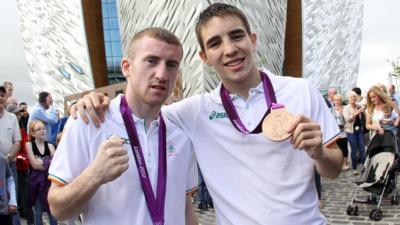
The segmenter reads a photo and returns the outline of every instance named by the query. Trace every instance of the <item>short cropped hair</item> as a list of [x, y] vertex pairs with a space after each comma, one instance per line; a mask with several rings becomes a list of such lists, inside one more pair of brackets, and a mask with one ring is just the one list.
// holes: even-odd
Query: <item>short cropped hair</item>
[[39, 95], [38, 100], [40, 104], [42, 104], [46, 102], [47, 95], [48, 97], [50, 94], [49, 92], [43, 91], [44, 92], [40, 92]]
[[357, 93], [353, 90], [349, 90], [351, 91], [346, 92], [346, 99], [349, 100], [350, 100], [351, 95], [352, 96], [356, 96], [357, 98]]
[[197, 39], [203, 52], [205, 49], [203, 41], [201, 34], [201, 28], [210, 20], [214, 17], [229, 17], [227, 16], [237, 17], [241, 20], [245, 28], [246, 32], [250, 35], [251, 33], [250, 25], [245, 15], [241, 10], [236, 7], [235, 6], [223, 3], [214, 3], [209, 6], [202, 12], [200, 14], [196, 23], [196, 28], [195, 28]]
[[175, 34], [168, 30], [164, 28], [158, 27], [149, 27], [151, 28], [146, 28], [136, 33], [131, 39], [128, 46], [128, 56], [131, 57], [133, 56], [134, 52], [132, 52], [132, 47], [135, 42], [145, 37], [148, 37], [153, 38], [157, 40], [162, 41], [168, 44], [179, 46], [183, 54], [183, 50], [182, 45], [179, 39]]

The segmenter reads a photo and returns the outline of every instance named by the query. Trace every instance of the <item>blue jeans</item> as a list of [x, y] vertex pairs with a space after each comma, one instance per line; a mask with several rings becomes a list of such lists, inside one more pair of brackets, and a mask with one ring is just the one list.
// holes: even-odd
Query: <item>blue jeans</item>
[[[39, 200], [38, 199], [35, 203], [34, 210], [34, 221], [35, 225], [43, 225], [42, 214], [43, 211], [42, 206]], [[55, 218], [50, 214], [48, 214], [49, 220], [50, 225], [57, 225], [57, 222]]]
[[[16, 163], [14, 162], [9, 162], [9, 166], [12, 173], [15, 184], [15, 192], [18, 199], [18, 178], [17, 174]], [[18, 212], [11, 214], [12, 220], [12, 224], [15, 225], [19, 225], [21, 224], [20, 221], [18, 210], [16, 211]], [[18, 200], [17, 201], [18, 203]]]
[[357, 169], [357, 161], [356, 154], [358, 151], [359, 155], [363, 163], [365, 159], [365, 137], [363, 132], [358, 131], [354, 131], [354, 133], [347, 133], [347, 136], [349, 143], [350, 141], [351, 151], [352, 169], [355, 170]]

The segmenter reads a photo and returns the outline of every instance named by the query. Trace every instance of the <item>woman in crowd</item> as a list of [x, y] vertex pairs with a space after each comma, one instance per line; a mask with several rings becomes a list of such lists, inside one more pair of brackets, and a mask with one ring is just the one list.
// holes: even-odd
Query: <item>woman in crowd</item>
[[389, 96], [378, 87], [376, 86], [372, 86], [369, 90], [367, 94], [367, 109], [366, 126], [371, 132], [371, 138], [378, 132], [376, 131], [382, 130], [381, 126], [379, 125], [379, 121], [383, 120], [384, 114], [382, 108], [385, 104], [387, 104], [393, 106], [392, 102]]
[[34, 206], [34, 215], [35, 225], [43, 225], [42, 216], [42, 212], [46, 211], [48, 215], [50, 225], [57, 225], [57, 222], [53, 216], [51, 215], [47, 200], [47, 195], [50, 185], [50, 181], [47, 179], [48, 175], [48, 169], [53, 155], [55, 151], [54, 146], [46, 141], [45, 140], [46, 134], [46, 130], [43, 122], [35, 120], [37, 121], [32, 121], [29, 125], [29, 134], [30, 142], [26, 142], [26, 149], [31, 167], [31, 173], [29, 177], [29, 200], [30, 206]]
[[365, 107], [361, 107], [357, 105], [357, 94], [353, 91], [349, 91], [347, 94], [348, 105], [343, 108], [343, 114], [346, 122], [344, 128], [347, 135], [347, 138], [350, 143], [351, 149], [351, 157], [353, 174], [358, 176], [359, 172], [357, 170], [357, 151], [362, 163], [364, 161], [365, 153], [365, 141], [361, 119], [361, 115], [365, 112]]
[[344, 160], [343, 167], [344, 171], [349, 169], [348, 162], [347, 157], [348, 159], [348, 142], [346, 133], [344, 129], [345, 121], [343, 113], [343, 103], [342, 105], [343, 100], [341, 95], [337, 94], [333, 96], [334, 106], [333, 108], [332, 106], [332, 113], [336, 120], [340, 129], [341, 133], [340, 137], [336, 142], [341, 150], [343, 154]]

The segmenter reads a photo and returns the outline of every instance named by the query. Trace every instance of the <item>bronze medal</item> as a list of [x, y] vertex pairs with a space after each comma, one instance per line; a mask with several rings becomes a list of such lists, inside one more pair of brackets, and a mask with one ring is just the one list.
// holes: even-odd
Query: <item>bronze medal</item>
[[286, 110], [287, 109], [283, 107], [275, 109], [272, 108], [272, 109], [270, 114], [264, 118], [262, 126], [262, 130], [264, 135], [269, 139], [273, 141], [282, 141], [288, 138], [292, 135], [292, 133], [288, 133], [287, 130], [293, 121], [294, 120], [294, 116]]

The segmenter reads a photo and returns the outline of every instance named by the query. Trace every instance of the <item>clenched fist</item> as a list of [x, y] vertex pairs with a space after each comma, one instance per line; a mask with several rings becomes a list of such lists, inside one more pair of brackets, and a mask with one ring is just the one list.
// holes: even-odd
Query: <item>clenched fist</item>
[[96, 157], [94, 161], [91, 165], [93, 173], [99, 178], [99, 182], [102, 184], [112, 181], [119, 177], [122, 173], [128, 169], [129, 165], [128, 161], [129, 161], [127, 150], [123, 147], [124, 141], [120, 138], [116, 136], [113, 136], [101, 144], [98, 150]]

